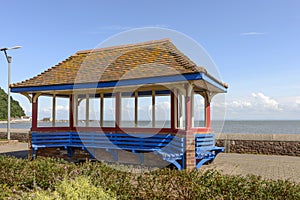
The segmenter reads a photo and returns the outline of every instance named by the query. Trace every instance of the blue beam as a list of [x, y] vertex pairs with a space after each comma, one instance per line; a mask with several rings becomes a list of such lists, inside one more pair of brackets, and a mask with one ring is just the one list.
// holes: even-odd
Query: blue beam
[[43, 86], [20, 87], [18, 88], [11, 88], [11, 92], [17, 93], [24, 92], [30, 92], [47, 91], [51, 91], [56, 90], [54, 91], [65, 90], [81, 89], [102, 88], [117, 87], [122, 86], [141, 85], [161, 83], [170, 83], [184, 81], [188, 81], [205, 79], [208, 82], [218, 88], [224, 91], [227, 91], [224, 87], [213, 80], [206, 76], [202, 73], [194, 73], [192, 74], [188, 74], [168, 76], [154, 77], [145, 78], [137, 79], [133, 79], [116, 81], [104, 82], [94, 83], [74, 84], [76, 85], [70, 84], [59, 85]]
[[215, 87], [216, 87], [224, 92], [227, 92], [227, 89], [222, 85], [209, 77], [207, 75], [203, 74], [202, 79], [206, 82], [214, 86]]

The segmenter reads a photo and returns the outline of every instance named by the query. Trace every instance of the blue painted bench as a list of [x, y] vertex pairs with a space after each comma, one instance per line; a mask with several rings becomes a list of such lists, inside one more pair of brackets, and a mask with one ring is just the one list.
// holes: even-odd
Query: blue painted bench
[[68, 156], [72, 158], [72, 148], [78, 147], [89, 152], [93, 159], [92, 149], [104, 149], [110, 153], [117, 162], [118, 158], [118, 151], [114, 150], [123, 150], [130, 151], [136, 154], [142, 164], [144, 161], [144, 157], [142, 153], [149, 152], [153, 152], [161, 156], [165, 160], [175, 165], [179, 170], [183, 169], [183, 162], [177, 160], [183, 160], [184, 144], [184, 138], [180, 138], [169, 134], [158, 134], [149, 136], [149, 134], [135, 134], [133, 135], [117, 133], [102, 133], [80, 132], [79, 134], [76, 132], [56, 132], [42, 133], [32, 132], [32, 138], [33, 158], [36, 158], [36, 152], [39, 148], [56, 147], [62, 147], [68, 150]]
[[[117, 162], [118, 158], [118, 150], [124, 150], [133, 152], [138, 156], [141, 163], [145, 161], [142, 153], [149, 152], [153, 152], [162, 157], [162, 159], [175, 165], [180, 171], [184, 166], [184, 150], [185, 152], [184, 143], [185, 145], [184, 138], [179, 137], [168, 134], [158, 134], [149, 136], [149, 134], [134, 134], [134, 135], [115, 133], [102, 133], [80, 132], [80, 135], [76, 132], [56, 132], [42, 133], [32, 132], [32, 138], [33, 158], [36, 158], [36, 151], [40, 148], [54, 147], [65, 148], [68, 152], [68, 156], [72, 157], [72, 147], [78, 147], [88, 151], [93, 159], [92, 149], [104, 149], [110, 153]], [[195, 160], [200, 160], [196, 167], [199, 168], [205, 163], [213, 160], [218, 153], [224, 151], [224, 148], [216, 147], [214, 145], [214, 134], [197, 134], [195, 137], [195, 144], [196, 156]]]
[[39, 149], [39, 148], [56, 147], [64, 147], [66, 150], [71, 141], [71, 136], [69, 132], [52, 132], [42, 133], [32, 132], [32, 135], [31, 133], [32, 139], [31, 137], [33, 151], [35, 151]]
[[[224, 147], [219, 147], [215, 146], [215, 143], [214, 134], [195, 134], [195, 156], [196, 168], [199, 169], [203, 164], [213, 162], [218, 153], [224, 152]], [[184, 150], [183, 141], [181, 141], [177, 139], [173, 140], [172, 144], [171, 144], [164, 148], [157, 151], [155, 152], [161, 155], [163, 159], [169, 162], [174, 164], [179, 170], [183, 169], [184, 157]]]
[[[183, 160], [184, 144], [184, 138], [180, 138], [169, 134], [159, 134], [153, 135], [149, 137], [149, 134], [135, 134], [133, 135], [116, 133], [118, 134], [103, 134], [80, 133], [80, 136], [76, 133], [72, 133], [72, 144], [69, 145], [69, 147], [80, 147], [87, 150], [100, 148], [105, 149], [110, 152], [113, 157], [117, 162], [118, 158], [118, 151], [113, 150], [125, 150], [130, 151], [138, 156], [140, 163], [144, 162], [144, 152], [153, 152], [163, 157], [167, 161], [174, 164], [180, 171], [183, 167], [183, 164], [179, 164], [178, 160]], [[163, 150], [171, 148], [174, 151], [169, 151], [165, 157], [161, 154]], [[178, 155], [180, 151], [182, 155]]]
[[218, 153], [223, 152], [225, 151], [224, 147], [219, 147], [215, 146], [215, 143], [214, 134], [195, 134], [195, 154], [196, 164], [196, 168], [199, 169], [203, 164], [211, 162], [214, 160]]

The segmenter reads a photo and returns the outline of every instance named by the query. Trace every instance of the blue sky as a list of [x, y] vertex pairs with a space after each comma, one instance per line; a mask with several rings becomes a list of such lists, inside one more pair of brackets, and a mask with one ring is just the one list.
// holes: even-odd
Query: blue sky
[[[12, 1], [0, 1], [0, 10], [2, 18], [0, 22], [0, 47], [20, 45], [24, 48], [8, 52], [13, 57], [12, 70], [12, 82], [22, 81], [33, 76], [58, 63], [79, 50], [92, 49], [100, 43], [115, 34], [135, 28], [150, 27], [158, 27], [172, 29], [187, 35], [203, 46], [218, 67], [222, 80], [228, 83], [230, 87], [226, 96], [226, 119], [300, 119], [300, 61], [299, 57], [300, 47], [300, 2], [291, 0], [239, 1], [161, 1], [155, 0], [143, 1], [32, 1], [10, 0]], [[7, 89], [7, 64], [3, 54], [0, 58], [0, 87]], [[30, 115], [30, 105], [27, 99], [18, 94], [13, 95]]]

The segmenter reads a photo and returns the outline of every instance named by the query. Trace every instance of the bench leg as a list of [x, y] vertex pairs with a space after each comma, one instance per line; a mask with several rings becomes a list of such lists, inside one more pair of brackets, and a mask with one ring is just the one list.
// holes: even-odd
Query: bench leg
[[183, 161], [181, 165], [177, 160], [171, 159], [163, 159], [173, 164], [178, 170], [182, 170], [183, 168]]
[[180, 165], [176, 160], [171, 163], [174, 164], [176, 166], [178, 170], [182, 170], [183, 169], [182, 165]]
[[218, 154], [224, 152], [224, 150], [216, 150], [218, 151], [214, 151], [214, 156], [211, 160], [210, 163], [212, 163]]
[[83, 146], [82, 149], [82, 150], [87, 152], [90, 156], [90, 159], [95, 159], [95, 155], [94, 157], [95, 153], [95, 149], [93, 148], [87, 148]]
[[68, 157], [72, 157], [73, 155], [73, 151], [71, 147], [67, 147]]
[[203, 160], [202, 158], [196, 166], [196, 169], [198, 169], [205, 163], [211, 160], [211, 158], [203, 158]]
[[90, 159], [95, 159], [95, 149], [93, 148], [94, 149], [89, 149], [88, 151], [90, 155]]
[[33, 147], [32, 152], [32, 159], [33, 161], [36, 157], [36, 151]]

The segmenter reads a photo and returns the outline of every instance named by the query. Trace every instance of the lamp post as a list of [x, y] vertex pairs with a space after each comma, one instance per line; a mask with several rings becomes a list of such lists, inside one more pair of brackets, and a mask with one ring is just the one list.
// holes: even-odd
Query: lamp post
[[10, 86], [9, 88], [10, 84], [10, 72], [12, 57], [8, 55], [7, 54], [7, 50], [11, 50], [21, 48], [21, 46], [13, 46], [15, 47], [7, 48], [1, 48], [0, 51], [3, 51], [7, 60], [8, 64], [8, 99], [7, 116], [7, 139], [10, 140], [10, 127], [11, 113], [10, 108], [11, 110], [10, 91]]

